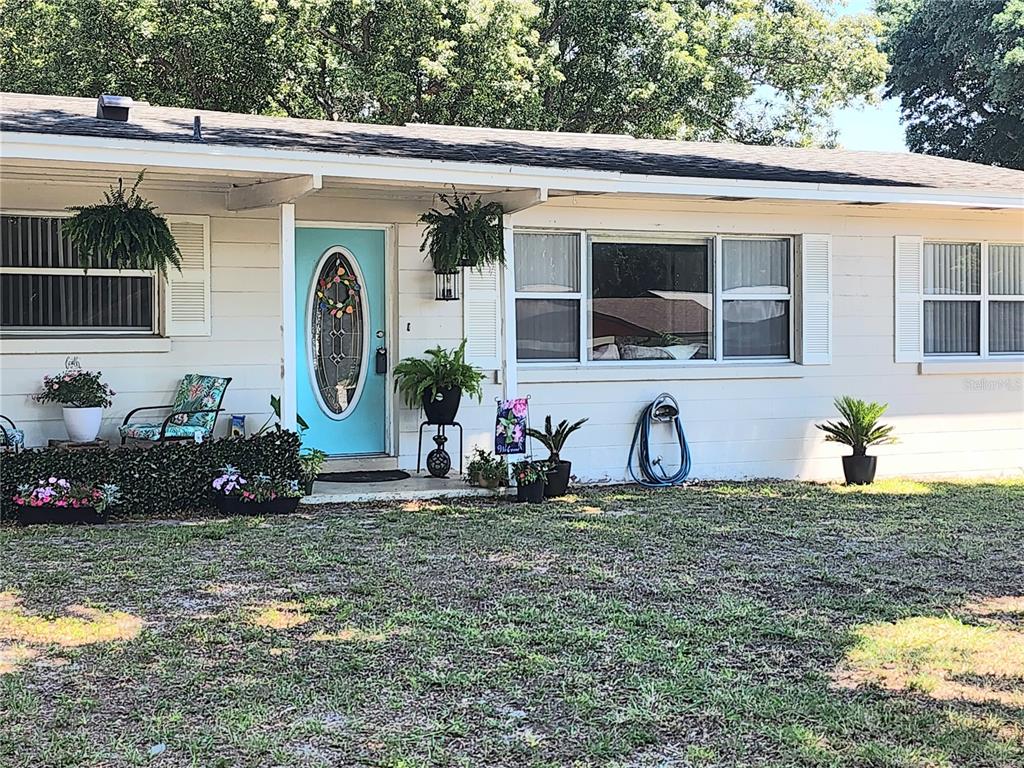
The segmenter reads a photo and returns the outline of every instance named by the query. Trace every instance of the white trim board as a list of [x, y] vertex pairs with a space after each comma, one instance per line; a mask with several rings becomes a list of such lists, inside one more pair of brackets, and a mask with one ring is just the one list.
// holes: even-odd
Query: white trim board
[[852, 185], [661, 176], [603, 171], [348, 154], [100, 137], [4, 132], [4, 156], [9, 159], [77, 162], [200, 170], [217, 170], [335, 177], [364, 180], [373, 179], [451, 185], [560, 189], [584, 192], [694, 196], [703, 198], [716, 196], [779, 199], [1011, 208], [1024, 209], [1024, 195], [1014, 190], [983, 192], [975, 190], [865, 185]]

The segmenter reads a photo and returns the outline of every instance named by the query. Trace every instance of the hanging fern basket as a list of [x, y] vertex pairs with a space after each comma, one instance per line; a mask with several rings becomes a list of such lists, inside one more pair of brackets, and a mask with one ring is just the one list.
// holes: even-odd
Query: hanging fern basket
[[426, 252], [436, 275], [436, 300], [458, 300], [457, 278], [459, 270], [466, 267], [480, 269], [490, 264], [505, 264], [503, 230], [503, 207], [497, 202], [484, 203], [480, 199], [460, 196], [454, 190], [452, 196], [440, 195], [444, 209], [432, 209], [420, 216], [420, 222], [426, 225], [420, 252]]
[[105, 268], [156, 271], [165, 276], [171, 267], [180, 271], [181, 254], [165, 218], [158, 213], [155, 205], [139, 195], [137, 190], [144, 177], [144, 171], [140, 171], [132, 187], [126, 191], [121, 180], [104, 195], [104, 202], [95, 205], [70, 207], [76, 213], [62, 223], [62, 229], [78, 252], [80, 266], [86, 271], [91, 268]]

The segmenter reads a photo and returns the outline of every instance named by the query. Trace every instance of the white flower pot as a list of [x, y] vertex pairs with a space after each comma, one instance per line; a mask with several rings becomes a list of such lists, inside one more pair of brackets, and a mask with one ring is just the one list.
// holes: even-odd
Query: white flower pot
[[89, 407], [85, 408], [63, 407], [63, 418], [67, 432], [71, 441], [76, 442], [89, 442], [96, 439], [101, 425], [102, 407]]

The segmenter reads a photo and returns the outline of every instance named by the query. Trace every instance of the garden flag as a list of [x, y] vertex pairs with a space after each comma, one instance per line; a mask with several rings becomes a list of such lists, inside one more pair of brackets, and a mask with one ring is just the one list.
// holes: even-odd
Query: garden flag
[[495, 436], [495, 453], [499, 455], [526, 454], [526, 431], [528, 420], [528, 398], [517, 398], [499, 402], [497, 413]]

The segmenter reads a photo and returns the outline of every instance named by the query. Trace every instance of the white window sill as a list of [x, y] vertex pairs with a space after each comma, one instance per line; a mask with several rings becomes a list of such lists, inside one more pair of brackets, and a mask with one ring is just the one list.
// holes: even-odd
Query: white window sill
[[522, 384], [543, 383], [664, 381], [705, 380], [768, 379], [796, 379], [805, 377], [804, 366], [789, 362], [749, 364], [665, 365], [663, 360], [660, 365], [647, 363], [622, 365], [537, 364], [518, 363], [518, 380]]
[[170, 352], [172, 348], [172, 339], [153, 336], [113, 336], [77, 336], [11, 337], [0, 339], [0, 355], [31, 354], [89, 354], [100, 353], [107, 354], [130, 353], [163, 353]]
[[1004, 360], [990, 358], [972, 360], [956, 361], [946, 360], [940, 361], [922, 362], [918, 364], [918, 375], [959, 375], [968, 374], [972, 375], [985, 374], [1003, 375], [1008, 374], [1024, 374], [1024, 359]]

